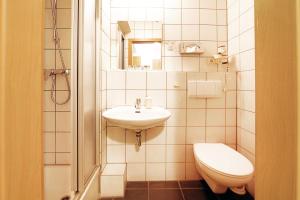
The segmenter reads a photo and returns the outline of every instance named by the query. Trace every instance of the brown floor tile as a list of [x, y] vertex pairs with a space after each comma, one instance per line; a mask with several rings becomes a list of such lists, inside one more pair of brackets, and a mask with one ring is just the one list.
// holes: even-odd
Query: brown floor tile
[[126, 190], [126, 192], [124, 200], [148, 200], [148, 190], [146, 189], [139, 189], [137, 190]]
[[183, 197], [181, 192], [180, 189], [150, 189], [149, 192], [149, 200], [183, 200]]
[[126, 188], [129, 189], [138, 189], [136, 188], [140, 189], [142, 188], [143, 189], [147, 189], [148, 187], [148, 182], [141, 181], [139, 182], [127, 182], [127, 184]]
[[219, 200], [216, 197], [210, 190], [202, 189], [198, 188], [200, 189], [184, 189], [182, 190], [185, 198], [185, 200]]
[[203, 188], [208, 188], [208, 185], [203, 181], [180, 181], [180, 185], [182, 189], [188, 189]]
[[149, 182], [149, 188], [152, 189], [175, 189], [179, 188], [179, 185], [177, 181], [152, 181], [154, 182]]

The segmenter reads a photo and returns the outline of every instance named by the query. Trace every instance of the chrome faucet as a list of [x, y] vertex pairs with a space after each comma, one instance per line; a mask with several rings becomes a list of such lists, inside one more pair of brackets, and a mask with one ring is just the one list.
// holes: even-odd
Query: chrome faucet
[[137, 98], [136, 101], [135, 105], [136, 111], [134, 112], [139, 113], [140, 113], [141, 105], [141, 98]]

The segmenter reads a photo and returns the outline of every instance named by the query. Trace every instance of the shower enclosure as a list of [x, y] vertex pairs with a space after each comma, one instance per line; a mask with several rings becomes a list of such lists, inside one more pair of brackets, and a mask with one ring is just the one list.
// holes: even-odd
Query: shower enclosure
[[[52, 111], [45, 109], [45, 119], [49, 116], [53, 116], [55, 123], [50, 126], [46, 124], [49, 129], [45, 130], [45, 134], [54, 135], [54, 152], [44, 151], [45, 155], [54, 154], [54, 162], [45, 162], [45, 169], [46, 173], [45, 182], [45, 199], [55, 200], [72, 195], [81, 194], [89, 183], [95, 173], [100, 167], [100, 158], [98, 153], [100, 144], [100, 130], [99, 132], [100, 121], [97, 115], [97, 83], [100, 77], [97, 73], [96, 52], [96, 19], [97, 1], [83, 0], [70, 0], [70, 3], [57, 0], [46, 0], [46, 39], [48, 35], [48, 42], [45, 48], [46, 52], [55, 52], [53, 56], [45, 55], [45, 60], [49, 60], [54, 59], [50, 66], [45, 69], [45, 80], [47, 88], [45, 92], [46, 105], [51, 104]], [[58, 149], [56, 143], [65, 145], [71, 144], [70, 150], [65, 153], [71, 155], [69, 159], [65, 159], [63, 163], [58, 162], [58, 155], [63, 154]], [[58, 185], [53, 187], [53, 180], [57, 177], [65, 180], [68, 185], [64, 185], [64, 190]], [[70, 139], [63, 138], [61, 141], [57, 134], [71, 135]], [[57, 129], [58, 124], [65, 126], [68, 129]], [[47, 141], [50, 137], [45, 137], [46, 144], [51, 142]], [[59, 174], [64, 174], [64, 177], [59, 177]], [[64, 96], [59, 95], [64, 92]], [[70, 52], [69, 55], [65, 52]]]

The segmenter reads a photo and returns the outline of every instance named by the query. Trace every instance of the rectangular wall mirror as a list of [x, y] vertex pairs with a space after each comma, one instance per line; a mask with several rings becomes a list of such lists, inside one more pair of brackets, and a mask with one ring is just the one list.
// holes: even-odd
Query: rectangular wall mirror
[[162, 23], [155, 21], [118, 21], [116, 28], [116, 40], [112, 41], [113, 49], [115, 52], [116, 57], [115, 62], [115, 69], [127, 69], [150, 70], [162, 70]]

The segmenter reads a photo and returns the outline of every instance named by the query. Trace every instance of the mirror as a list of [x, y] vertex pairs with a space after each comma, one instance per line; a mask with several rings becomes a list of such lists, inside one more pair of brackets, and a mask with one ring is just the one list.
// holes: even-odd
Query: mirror
[[153, 70], [162, 70], [162, 23], [155, 21], [119, 21], [116, 27], [116, 40], [111, 44], [116, 46], [111, 48], [116, 51], [115, 66], [116, 69], [130, 69]]

